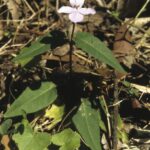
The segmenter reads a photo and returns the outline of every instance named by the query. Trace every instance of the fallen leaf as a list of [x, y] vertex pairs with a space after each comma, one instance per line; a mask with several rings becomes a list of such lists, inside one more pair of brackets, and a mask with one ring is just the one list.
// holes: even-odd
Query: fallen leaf
[[5, 150], [11, 150], [9, 146], [10, 139], [8, 135], [4, 135], [1, 140], [1, 144], [4, 146]]
[[65, 55], [69, 52], [70, 48], [69, 44], [68, 43], [63, 45], [59, 47], [57, 47], [57, 48], [53, 50], [53, 55], [56, 56], [61, 57]]
[[136, 99], [132, 99], [131, 104], [132, 102], [132, 107], [133, 109], [142, 108], [142, 106], [140, 102], [138, 102], [140, 101]]
[[123, 24], [118, 30], [115, 36], [115, 41], [113, 47], [113, 52], [118, 60], [122, 63], [129, 68], [131, 68], [131, 67], [135, 60], [135, 56], [136, 52], [134, 48], [134, 47], [131, 42], [132, 42], [132, 37], [129, 30], [128, 29], [127, 24]]

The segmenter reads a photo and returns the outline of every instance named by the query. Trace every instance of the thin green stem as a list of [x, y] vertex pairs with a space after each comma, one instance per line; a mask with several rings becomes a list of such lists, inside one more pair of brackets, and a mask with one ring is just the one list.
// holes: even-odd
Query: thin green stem
[[150, 1], [150, 0], [147, 0], [138, 13], [135, 18], [135, 20], [140, 16], [142, 12], [143, 12]]
[[131, 27], [131, 23], [133, 25], [135, 23], [136, 19], [140, 18], [139, 17], [143, 12], [147, 6], [150, 1], [150, 0], [147, 0], [142, 7], [135, 17], [133, 21], [130, 23], [130, 27], [128, 29]]

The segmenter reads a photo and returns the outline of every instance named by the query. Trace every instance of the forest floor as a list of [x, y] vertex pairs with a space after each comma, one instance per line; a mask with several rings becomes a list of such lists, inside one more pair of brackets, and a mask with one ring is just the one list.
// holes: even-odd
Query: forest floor
[[[70, 95], [70, 87], [67, 83], [69, 72], [69, 40], [71, 35], [72, 24], [69, 20], [67, 15], [60, 14], [56, 11], [63, 5], [69, 5], [68, 1], [64, 0], [59, 1], [51, 0], [34, 0], [30, 1], [24, 0], [16, 0], [7, 2], [2, 0], [0, 2], [0, 125], [4, 122], [3, 116], [6, 111], [20, 94], [28, 87], [35, 88], [43, 81], [52, 81], [57, 85], [59, 96], [64, 101], [59, 103], [65, 103], [67, 113], [71, 111], [74, 107], [79, 105], [78, 99], [82, 97], [91, 96], [95, 95], [95, 93], [104, 98], [107, 104], [108, 112], [112, 115], [114, 106], [113, 102], [114, 96], [114, 74], [112, 68], [92, 57], [75, 46], [73, 47], [72, 64], [72, 89], [73, 93], [71, 93], [72, 101], [68, 100], [68, 95]], [[129, 138], [127, 144], [123, 138], [119, 138], [118, 149], [133, 149], [150, 150], [150, 73], [150, 8], [149, 10], [150, 3], [144, 6], [146, 0], [137, 5], [136, 1], [130, 4], [121, 4], [117, 1], [85, 0], [85, 7], [93, 7], [96, 11], [97, 14], [85, 17], [83, 22], [76, 25], [75, 32], [86, 32], [90, 33], [105, 43], [109, 49], [111, 49], [114, 55], [128, 73], [123, 74], [118, 72], [116, 76], [118, 84], [118, 100], [119, 114], [123, 122], [120, 131], [124, 129]], [[40, 37], [50, 34], [51, 36], [46, 42], [51, 44], [51, 47], [45, 52], [37, 56], [29, 63], [22, 65], [13, 61], [21, 52], [24, 47], [28, 47]], [[12, 141], [10, 137], [3, 135], [1, 138], [1, 146], [7, 150], [12, 149], [8, 145], [8, 141]], [[105, 137], [102, 143], [104, 149], [109, 149]], [[29, 118], [29, 122], [33, 121], [36, 117], [31, 115]], [[13, 119], [12, 127], [20, 118], [18, 118]], [[23, 64], [26, 59], [20, 62]]]

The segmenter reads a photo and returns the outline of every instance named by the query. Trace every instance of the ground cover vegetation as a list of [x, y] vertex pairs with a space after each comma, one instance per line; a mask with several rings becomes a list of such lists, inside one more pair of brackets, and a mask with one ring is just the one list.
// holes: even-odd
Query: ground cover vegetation
[[11, 150], [113, 150], [150, 150], [150, 85], [150, 5], [150, 0], [46, 0], [0, 0], [0, 150]]

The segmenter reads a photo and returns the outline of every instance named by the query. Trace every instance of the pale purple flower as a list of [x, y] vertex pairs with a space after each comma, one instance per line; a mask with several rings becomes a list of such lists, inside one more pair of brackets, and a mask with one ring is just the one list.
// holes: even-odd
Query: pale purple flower
[[87, 15], [92, 14], [92, 15], [96, 13], [96, 11], [94, 9], [90, 8], [82, 8], [83, 5], [85, 0], [69, 0], [70, 2], [71, 7], [69, 6], [62, 6], [58, 11], [58, 13], [64, 13], [69, 14], [69, 19], [73, 22], [75, 23], [82, 22], [84, 18], [84, 15]]

